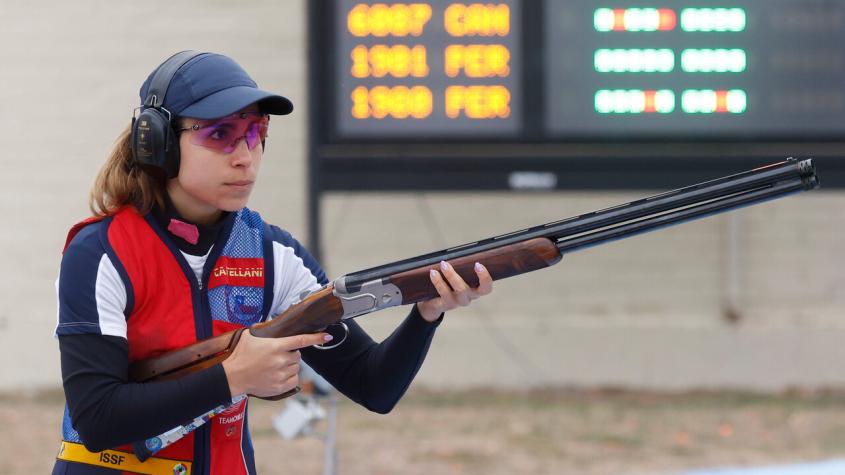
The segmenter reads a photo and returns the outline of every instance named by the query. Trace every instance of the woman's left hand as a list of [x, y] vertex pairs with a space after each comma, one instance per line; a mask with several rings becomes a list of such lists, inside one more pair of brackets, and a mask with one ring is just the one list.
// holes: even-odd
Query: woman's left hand
[[439, 293], [439, 297], [417, 303], [418, 309], [422, 317], [429, 322], [433, 322], [439, 318], [442, 313], [460, 307], [468, 306], [472, 300], [488, 294], [492, 291], [492, 278], [486, 268], [479, 263], [475, 264], [474, 269], [479, 281], [479, 286], [474, 288], [470, 287], [448, 262], [442, 260], [439, 272], [433, 269], [430, 273], [431, 282]]

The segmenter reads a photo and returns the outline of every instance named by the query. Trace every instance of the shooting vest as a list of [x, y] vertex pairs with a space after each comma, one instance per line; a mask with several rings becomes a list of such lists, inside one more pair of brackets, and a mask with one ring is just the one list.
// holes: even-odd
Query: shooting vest
[[[127, 286], [127, 334], [130, 363], [189, 345], [199, 340], [258, 323], [269, 313], [273, 295], [273, 255], [269, 229], [258, 214], [245, 208], [229, 216], [209, 254], [200, 281], [166, 231], [162, 231], [152, 216], [141, 216], [133, 207], [125, 207], [107, 219], [100, 237], [111, 259]], [[211, 420], [194, 432], [156, 454], [155, 458], [188, 461], [191, 474], [255, 474], [254, 455], [246, 421], [246, 399]], [[80, 442], [66, 414], [64, 432], [65, 442]], [[81, 228], [97, 219], [78, 223], [69, 233], [68, 244]], [[132, 453], [131, 445], [115, 450]]]

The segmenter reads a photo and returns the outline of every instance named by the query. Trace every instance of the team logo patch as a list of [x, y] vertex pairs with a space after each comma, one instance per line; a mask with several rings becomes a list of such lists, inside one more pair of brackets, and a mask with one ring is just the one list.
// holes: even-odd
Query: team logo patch
[[227, 408], [218, 415], [217, 423], [225, 427], [224, 432], [226, 437], [232, 437], [238, 434], [238, 430], [245, 416], [246, 408], [246, 400], [244, 400]]
[[236, 258], [221, 256], [217, 262], [211, 273], [208, 286], [211, 289], [225, 285], [243, 287], [264, 287], [264, 260], [260, 258]]
[[242, 321], [251, 319], [255, 316], [258, 315], [261, 309], [256, 305], [250, 305], [247, 301], [246, 295], [234, 295], [229, 298], [228, 306], [229, 304], [228, 314], [238, 320]]
[[155, 452], [161, 449], [162, 443], [161, 439], [159, 437], [155, 437], [146, 440], [145, 443], [146, 448], [151, 452]]

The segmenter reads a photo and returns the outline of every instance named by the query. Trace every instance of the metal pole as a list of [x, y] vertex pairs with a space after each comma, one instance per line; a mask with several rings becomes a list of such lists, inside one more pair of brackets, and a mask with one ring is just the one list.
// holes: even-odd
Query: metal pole
[[319, 129], [318, 120], [319, 113], [317, 111], [320, 91], [315, 90], [314, 84], [317, 73], [318, 56], [319, 50], [315, 43], [319, 38], [318, 20], [315, 13], [316, 6], [310, 2], [306, 2], [308, 22], [308, 59], [307, 73], [309, 88], [308, 93], [309, 119], [307, 153], [307, 168], [308, 174], [307, 181], [308, 189], [307, 193], [308, 247], [309, 251], [318, 262], [322, 262], [323, 257], [321, 246], [321, 188], [316, 144], [317, 140], [316, 134]]
[[724, 297], [723, 316], [726, 322], [736, 325], [742, 318], [742, 297], [744, 293], [743, 282], [744, 257], [743, 234], [743, 221], [744, 217], [742, 213], [733, 213], [727, 216], [727, 235], [726, 277], [723, 281], [723, 293]]
[[329, 402], [328, 425], [324, 440], [325, 445], [324, 450], [324, 456], [325, 460], [324, 467], [324, 475], [338, 475], [337, 462], [336, 436], [337, 400], [336, 392], [333, 390], [328, 394]]

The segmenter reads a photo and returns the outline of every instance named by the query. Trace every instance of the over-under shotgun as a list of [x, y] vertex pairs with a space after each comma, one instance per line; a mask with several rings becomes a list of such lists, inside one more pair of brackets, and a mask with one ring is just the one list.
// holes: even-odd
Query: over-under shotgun
[[[439, 296], [429, 278], [429, 270], [438, 268], [441, 261], [448, 261], [470, 286], [479, 285], [472, 265], [480, 261], [496, 280], [548, 267], [558, 262], [564, 254], [649, 231], [800, 192], [817, 188], [819, 184], [811, 159], [801, 161], [790, 158], [785, 161], [601, 210], [505, 234], [345, 275], [307, 295], [280, 315], [248, 329], [253, 336], [275, 338], [322, 331], [345, 320], [393, 306], [410, 304]], [[243, 328], [144, 360], [133, 363], [130, 367], [130, 378], [137, 382], [176, 377], [212, 366], [225, 360], [235, 348]]]
[[[438, 268], [441, 261], [448, 261], [470, 286], [479, 285], [473, 267], [476, 262], [482, 263], [496, 280], [548, 267], [558, 262], [564, 254], [645, 232], [816, 188], [820, 185], [812, 161], [789, 158], [782, 162], [656, 195], [617, 206], [482, 240], [342, 276], [318, 290], [300, 297], [300, 301], [272, 319], [248, 328], [249, 332], [258, 337], [275, 338], [322, 331], [345, 320], [389, 307], [414, 303], [439, 296], [429, 278], [429, 270]], [[174, 378], [218, 364], [230, 356], [244, 328], [201, 341], [186, 347], [130, 364], [130, 379], [137, 382]], [[214, 415], [214, 411], [189, 424], [148, 440], [146, 444], [136, 444], [136, 451], [142, 459], [194, 429]], [[295, 390], [267, 399], [278, 399], [293, 394]]]

